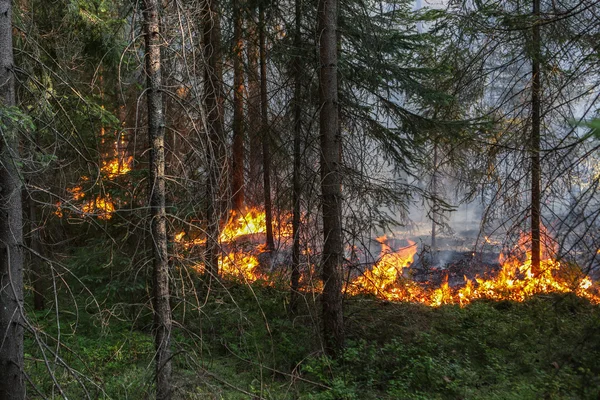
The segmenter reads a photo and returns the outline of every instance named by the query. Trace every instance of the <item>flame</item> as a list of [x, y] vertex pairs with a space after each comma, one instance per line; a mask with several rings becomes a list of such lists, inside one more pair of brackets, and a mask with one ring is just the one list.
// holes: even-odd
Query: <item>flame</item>
[[71, 198], [72, 196], [73, 200], [80, 200], [84, 198], [85, 196], [85, 194], [81, 186], [76, 186], [72, 188], [68, 188], [67, 191], [71, 193]]
[[402, 269], [412, 263], [416, 248], [413, 242], [407, 247], [391, 253], [386, 237], [376, 238], [383, 245], [380, 259], [371, 269], [350, 283], [347, 289], [348, 294], [371, 293], [384, 300], [415, 302], [435, 307], [445, 304], [457, 304], [464, 306], [477, 299], [508, 300], [521, 302], [536, 294], [561, 293], [572, 292], [595, 303], [600, 304], [599, 290], [593, 282], [579, 270], [550, 257], [551, 252], [556, 246], [544, 230], [542, 245], [542, 258], [540, 272], [536, 275], [532, 274], [530, 242], [527, 235], [522, 235], [516, 249], [506, 253], [501, 253], [499, 257], [502, 267], [496, 276], [489, 278], [476, 277], [472, 280], [464, 276], [464, 286], [457, 288], [450, 287], [447, 274], [441, 285], [433, 289], [402, 277]]
[[[253, 244], [253, 241], [242, 241], [238, 244], [238, 240], [247, 236], [266, 233], [266, 217], [265, 212], [256, 208], [250, 208], [243, 212], [232, 211], [230, 217], [220, 233], [219, 240], [227, 250], [220, 254], [218, 260], [220, 273], [224, 276], [242, 279], [249, 282], [253, 282], [264, 277], [260, 270], [260, 263], [257, 255], [266, 251], [264, 244]], [[207, 240], [203, 237], [186, 238], [187, 234], [184, 230], [174, 235], [174, 241], [186, 249], [205, 244]], [[283, 222], [274, 222], [273, 231], [277, 233], [279, 239], [283, 240], [292, 236], [291, 226], [286, 222], [290, 220], [289, 215], [283, 215]], [[193, 268], [200, 272], [204, 270], [203, 265], [195, 265]]]
[[104, 220], [108, 220], [112, 218], [112, 214], [115, 210], [115, 206], [110, 197], [110, 195], [106, 195], [105, 197], [97, 196], [95, 200], [89, 201], [83, 204], [81, 209], [84, 214], [91, 214], [96, 215], [100, 219]]
[[[576, 267], [553, 258], [557, 245], [542, 228], [541, 255], [542, 259], [539, 273], [533, 275], [531, 267], [531, 237], [523, 234], [514, 248], [506, 250], [499, 255], [501, 269], [492, 277], [477, 277], [470, 279], [465, 276], [461, 286], [451, 285], [447, 274], [441, 284], [433, 288], [431, 283], [417, 283], [404, 274], [404, 269], [413, 263], [418, 248], [414, 242], [408, 240], [408, 246], [393, 250], [386, 235], [376, 239], [381, 245], [381, 252], [375, 265], [347, 284], [346, 293], [351, 295], [370, 294], [386, 300], [420, 303], [435, 307], [447, 304], [457, 304], [464, 306], [478, 299], [508, 300], [521, 302], [534, 295], [539, 294], [572, 292], [600, 305], [600, 289]], [[266, 250], [253, 240], [241, 241], [237, 239], [249, 235], [266, 233], [265, 212], [253, 208], [244, 213], [232, 213], [219, 238], [225, 250], [219, 257], [219, 269], [223, 276], [242, 279], [248, 282], [270, 278], [260, 267], [259, 254]], [[187, 248], [205, 243], [205, 238], [186, 239], [186, 231], [175, 234], [175, 242]], [[315, 291], [323, 290], [320, 281], [312, 284], [314, 265], [308, 265], [306, 275], [300, 279]], [[274, 225], [283, 239], [291, 237], [291, 227], [286, 222]], [[310, 249], [306, 246], [303, 254], [310, 254]], [[489, 237], [485, 237], [486, 242], [493, 243]], [[195, 266], [199, 271], [203, 266]]]
[[126, 174], [131, 171], [131, 167], [134, 157], [130, 156], [125, 158], [119, 157], [109, 160], [102, 161], [101, 171], [108, 176], [109, 180], [117, 176]]
[[230, 276], [244, 279], [250, 282], [256, 281], [260, 276], [257, 270], [259, 265], [258, 259], [253, 254], [246, 254], [239, 252], [232, 251], [227, 254], [222, 254], [219, 258], [219, 270], [223, 276]]
[[393, 252], [387, 243], [387, 237], [383, 236], [376, 239], [381, 245], [380, 259], [372, 268], [354, 280], [348, 290], [352, 294], [363, 293], [384, 294], [390, 291], [393, 293], [393, 286], [402, 274], [402, 269], [409, 266], [413, 262], [417, 249], [415, 242], [409, 241], [409, 247], [402, 248], [395, 252]]
[[[232, 211], [229, 219], [222, 231], [220, 237], [220, 242], [230, 242], [247, 235], [262, 234], [266, 234], [266, 215], [265, 211], [255, 208], [250, 208], [243, 212]], [[278, 236], [284, 238], [291, 237], [292, 233], [291, 227], [286, 223], [279, 223], [274, 220], [273, 227], [273, 231], [277, 232]], [[288, 221], [289, 215], [288, 218], [282, 218]]]
[[[124, 148], [126, 141], [122, 138], [114, 141], [114, 152], [116, 156], [112, 158], [107, 154], [103, 155], [102, 165], [100, 169], [104, 176], [110, 179], [126, 174], [131, 171], [133, 160], [132, 156], [126, 157]], [[98, 195], [94, 200], [90, 200], [82, 203], [80, 207], [75, 205], [74, 208], [79, 209], [81, 214], [91, 216], [95, 216], [100, 219], [105, 220], [111, 219], [115, 209], [115, 204], [110, 195], [102, 196]], [[81, 185], [78, 185], [67, 189], [70, 194], [71, 200], [77, 202], [83, 200], [86, 195]], [[64, 216], [60, 201], [54, 214], [61, 218]], [[104, 127], [101, 127], [100, 136], [104, 143], [105, 131]], [[88, 181], [89, 177], [85, 176], [81, 176], [80, 181]]]

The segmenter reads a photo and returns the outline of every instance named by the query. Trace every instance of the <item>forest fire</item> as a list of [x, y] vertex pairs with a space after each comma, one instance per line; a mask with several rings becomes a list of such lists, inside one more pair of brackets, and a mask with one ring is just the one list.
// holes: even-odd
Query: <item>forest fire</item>
[[417, 252], [417, 245], [413, 242], [409, 240], [409, 246], [402, 248], [396, 252], [392, 251], [390, 247], [387, 243], [387, 237], [383, 236], [376, 239], [382, 246], [380, 258], [378, 262], [372, 268], [354, 280], [349, 286], [347, 291], [349, 294], [370, 293], [380, 296], [390, 300], [399, 300], [399, 298], [394, 298], [399, 294], [396, 285], [398, 281], [398, 276], [402, 277], [403, 269], [411, 265]]
[[422, 285], [401, 276], [402, 269], [410, 265], [416, 252], [416, 247], [412, 245], [389, 254], [389, 247], [382, 241], [382, 252], [379, 260], [372, 269], [366, 272], [349, 285], [348, 294], [371, 293], [384, 300], [416, 302], [432, 306], [439, 306], [445, 304], [456, 304], [465, 305], [477, 299], [508, 300], [521, 302], [536, 294], [561, 293], [572, 292], [595, 303], [600, 303], [600, 295], [598, 289], [589, 278], [576, 268], [562, 263], [550, 257], [551, 241], [545, 233], [542, 245], [542, 260], [539, 274], [533, 274], [531, 267], [531, 252], [528, 248], [528, 235], [522, 235], [516, 250], [510, 256], [500, 253], [499, 260], [502, 266], [499, 273], [490, 278], [476, 277], [472, 279], [464, 278], [465, 285], [456, 288], [450, 287], [447, 277], [438, 288], [431, 288], [428, 284]]
[[[429, 282], [417, 282], [411, 278], [410, 270], [418, 251], [416, 243], [408, 240], [408, 246], [393, 250], [388, 237], [382, 236], [375, 240], [382, 246], [378, 261], [361, 275], [348, 282], [345, 292], [350, 295], [369, 294], [390, 301], [402, 301], [420, 303], [432, 306], [439, 306], [445, 304], [457, 304], [464, 306], [477, 299], [523, 301], [535, 294], [560, 293], [572, 292], [595, 303], [600, 303], [600, 296], [597, 289], [590, 279], [574, 268], [552, 258], [554, 243], [544, 231], [542, 247], [542, 260], [540, 272], [535, 276], [531, 270], [531, 254], [528, 244], [528, 236], [523, 234], [515, 249], [508, 254], [503, 253], [499, 254], [500, 271], [491, 277], [474, 276], [471, 280], [465, 276], [462, 284], [453, 286], [449, 284], [447, 275], [441, 284], [436, 286]], [[256, 243], [255, 237], [240, 242], [240, 239], [250, 235], [266, 233], [265, 213], [257, 209], [251, 209], [244, 213], [233, 213], [224, 227], [220, 236], [224, 251], [219, 258], [219, 270], [222, 275], [243, 279], [249, 283], [261, 279], [268, 280], [268, 276], [261, 267], [260, 254], [264, 252], [263, 244]], [[182, 232], [176, 235], [175, 240], [186, 247], [205, 243], [205, 239], [185, 240]], [[280, 227], [285, 237], [292, 236], [288, 225]], [[198, 265], [196, 269], [202, 270], [204, 266]]]
[[[219, 256], [219, 270], [222, 275], [244, 279], [249, 282], [253, 282], [263, 277], [259, 270], [260, 263], [257, 255], [265, 252], [264, 244], [254, 243], [250, 235], [266, 234], [266, 213], [256, 208], [250, 208], [243, 212], [232, 212], [219, 237], [219, 241], [223, 246], [224, 251]], [[187, 249], [193, 246], [205, 245], [206, 238], [185, 239], [186, 232], [182, 231], [175, 235], [175, 241]], [[274, 224], [281, 240], [291, 236], [291, 228], [285, 224]], [[200, 272], [204, 270], [203, 264], [198, 264], [193, 267]], [[242, 241], [243, 237], [249, 240]]]
[[104, 220], [108, 220], [112, 218], [112, 214], [115, 210], [115, 206], [109, 194], [105, 196], [98, 196], [93, 200], [84, 203], [81, 208], [82, 212], [86, 215], [94, 215], [98, 218]]
[[[94, 216], [102, 220], [110, 220], [116, 209], [115, 204], [110, 194], [100, 195], [96, 196], [95, 199], [84, 201], [86, 194], [82, 186], [78, 185], [66, 189], [70, 195], [71, 201], [76, 202], [82, 201], [83, 203], [78, 206], [74, 206], [82, 216]], [[104, 154], [100, 170], [103, 176], [110, 180], [122, 175], [124, 175], [131, 171], [133, 160], [133, 156], [126, 156], [124, 148], [126, 144], [122, 138], [120, 141], [115, 141], [114, 145], [116, 156], [112, 157]], [[61, 206], [61, 202], [57, 202], [55, 214], [60, 218], [65, 215]], [[90, 178], [84, 175], [80, 179], [85, 182]]]

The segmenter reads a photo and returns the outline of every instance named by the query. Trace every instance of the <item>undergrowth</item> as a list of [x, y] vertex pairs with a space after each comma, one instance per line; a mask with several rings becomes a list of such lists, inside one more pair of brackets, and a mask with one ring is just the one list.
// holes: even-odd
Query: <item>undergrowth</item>
[[[464, 308], [449, 306], [434, 308], [413, 304], [384, 302], [368, 297], [348, 298], [345, 303], [347, 343], [344, 353], [335, 361], [323, 354], [318, 329], [319, 301], [308, 295], [297, 316], [291, 318], [288, 312], [288, 296], [286, 288], [224, 281], [222, 286], [197, 292], [207, 300], [195, 308], [182, 296], [173, 296], [174, 324], [173, 340], [175, 399], [319, 399], [599, 399], [600, 392], [600, 308], [572, 295], [538, 296], [523, 303], [478, 301]], [[146, 291], [138, 280], [134, 304], [111, 301], [109, 296], [92, 299], [89, 291], [60, 291], [57, 304], [51, 302], [47, 311], [28, 313], [31, 328], [26, 337], [25, 349], [30, 398], [60, 398], [62, 393], [69, 398], [145, 399], [153, 396], [153, 362], [152, 315]], [[112, 293], [121, 289], [114, 285], [99, 293]]]

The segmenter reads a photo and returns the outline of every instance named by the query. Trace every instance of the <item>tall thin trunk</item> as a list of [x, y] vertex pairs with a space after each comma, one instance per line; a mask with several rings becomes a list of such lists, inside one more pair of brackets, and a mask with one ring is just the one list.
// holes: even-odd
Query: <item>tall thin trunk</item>
[[271, 155], [270, 148], [270, 132], [268, 120], [268, 98], [267, 91], [266, 36], [265, 15], [263, 3], [261, 3], [259, 11], [260, 68], [261, 100], [261, 121], [263, 161], [263, 178], [266, 231], [266, 249], [270, 252], [274, 250], [274, 244], [272, 224], [271, 181], [270, 176]]
[[218, 0], [205, 0], [203, 14], [203, 29], [205, 65], [205, 104], [207, 112], [207, 123], [209, 131], [208, 168], [207, 196], [206, 201], [207, 235], [205, 259], [205, 272], [209, 279], [218, 279], [218, 271], [219, 245], [218, 241], [220, 229], [219, 225], [221, 208], [222, 180], [221, 174], [224, 166], [223, 135], [223, 107], [224, 99], [222, 85], [221, 37]]
[[295, 20], [294, 43], [294, 49], [296, 53], [294, 57], [293, 71], [294, 75], [294, 99], [293, 103], [294, 111], [294, 136], [293, 155], [294, 159], [293, 172], [293, 212], [292, 225], [293, 235], [292, 258], [291, 287], [290, 310], [292, 314], [296, 314], [298, 305], [299, 292], [298, 292], [300, 273], [299, 269], [300, 265], [300, 221], [301, 203], [300, 205], [302, 191], [300, 175], [301, 161], [302, 108], [301, 107], [302, 85], [302, 53], [300, 49], [302, 45], [301, 34], [301, 11], [302, 7], [301, 0], [295, 0]]
[[343, 346], [344, 340], [344, 332], [342, 302], [342, 285], [341, 272], [343, 260], [342, 222], [341, 217], [342, 212], [341, 173], [340, 169], [341, 157], [341, 138], [338, 122], [337, 49], [337, 0], [320, 0], [318, 10], [318, 36], [320, 40], [320, 74], [319, 78], [320, 108], [321, 172], [321, 183], [324, 243], [323, 249], [322, 274], [324, 284], [323, 293], [323, 322], [325, 350], [332, 355], [336, 355]]
[[540, 67], [541, 49], [539, 16], [540, 18], [540, 0], [533, 0], [533, 6], [534, 24], [532, 30], [532, 101], [532, 119], [530, 144], [531, 148], [531, 224], [532, 250], [532, 273], [537, 276], [540, 271], [541, 243], [540, 221], [541, 215], [540, 205], [541, 201], [541, 192], [540, 188], [541, 180], [540, 150], [541, 130], [540, 97], [541, 93], [540, 74]]
[[[0, 140], [0, 306], [0, 399], [24, 399], [26, 394], [23, 371], [23, 293], [22, 214], [21, 181], [19, 171], [19, 144], [17, 132], [10, 128], [4, 128]], [[14, 65], [12, 39], [12, 5], [10, 0], [0, 0], [0, 104], [4, 107], [14, 107], [16, 103], [15, 96]], [[9, 125], [10, 121], [2, 121]]]
[[248, 120], [249, 142], [249, 175], [248, 180], [251, 203], [255, 205], [260, 203], [260, 199], [263, 195], [262, 191], [261, 178], [262, 151], [261, 136], [261, 99], [260, 82], [259, 59], [259, 45], [258, 30], [256, 18], [256, 8], [249, 6], [248, 13], [248, 59]]
[[45, 309], [45, 292], [46, 288], [45, 281], [42, 270], [45, 261], [37, 256], [39, 255], [43, 256], [43, 249], [41, 241], [41, 236], [40, 232], [41, 228], [38, 224], [37, 209], [35, 202], [31, 194], [27, 194], [27, 201], [29, 208], [29, 246], [34, 253], [30, 257], [34, 302], [34, 308], [37, 312]]
[[438, 205], [437, 201], [438, 191], [437, 170], [438, 166], [438, 147], [437, 140], [434, 144], [433, 166], [432, 181], [432, 194], [433, 196], [431, 213], [432, 225], [431, 246], [432, 258], [431, 256], [432, 263], [436, 264], [437, 258], [437, 238], [436, 233], [438, 221], [437, 217], [438, 209]]
[[162, 94], [160, 21], [158, 0], [144, 0], [144, 29], [146, 52], [147, 99], [148, 107], [148, 134], [150, 147], [149, 158], [149, 179], [151, 230], [153, 257], [153, 294], [154, 316], [154, 331], [156, 351], [156, 379], [157, 399], [170, 399], [172, 395], [171, 378], [171, 351], [170, 347], [172, 322], [169, 298], [169, 286], [165, 194], [165, 121]]
[[234, 105], [233, 124], [232, 173], [233, 171], [232, 186], [233, 204], [234, 210], [242, 210], [245, 200], [244, 177], [244, 92], [244, 72], [242, 60], [244, 47], [242, 36], [243, 19], [242, 12], [242, 0], [233, 0], [234, 38], [234, 45], [233, 58], [234, 72], [234, 94], [233, 105]]

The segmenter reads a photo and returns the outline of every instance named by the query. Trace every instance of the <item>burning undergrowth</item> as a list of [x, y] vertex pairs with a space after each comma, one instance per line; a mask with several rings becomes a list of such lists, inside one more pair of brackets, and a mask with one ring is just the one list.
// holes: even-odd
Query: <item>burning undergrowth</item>
[[[367, 262], [348, 262], [344, 290], [347, 295], [372, 295], [384, 300], [419, 303], [431, 306], [450, 304], [466, 305], [478, 299], [522, 301], [534, 295], [552, 293], [574, 293], [595, 303], [600, 303], [600, 291], [597, 285], [576, 266], [553, 258], [553, 241], [545, 234], [540, 272], [534, 274], [531, 269], [531, 253], [527, 236], [523, 235], [516, 245], [499, 253], [485, 252], [479, 253], [444, 250], [435, 254], [436, 262], [425, 246], [409, 240], [400, 240], [384, 236], [374, 239], [379, 246], [379, 254]], [[264, 249], [265, 217], [262, 211], [253, 209], [243, 213], [233, 213], [223, 228], [220, 238], [222, 252], [219, 258], [219, 269], [222, 276], [252, 282], [259, 280], [267, 284], [284, 276], [289, 272], [292, 233], [287, 218], [273, 229], [278, 233], [278, 250], [270, 253]], [[188, 249], [205, 244], [204, 238], [188, 239], [184, 231], [175, 236], [179, 247]], [[305, 271], [312, 275], [317, 266], [305, 265]], [[350, 248], [348, 260], [356, 260], [356, 255]], [[199, 272], [203, 271], [203, 263], [198, 263], [193, 266]]]

